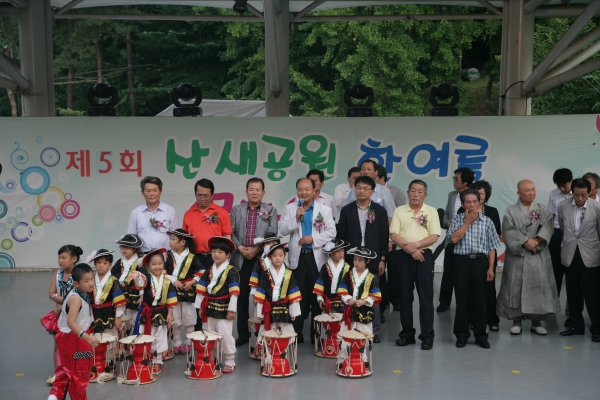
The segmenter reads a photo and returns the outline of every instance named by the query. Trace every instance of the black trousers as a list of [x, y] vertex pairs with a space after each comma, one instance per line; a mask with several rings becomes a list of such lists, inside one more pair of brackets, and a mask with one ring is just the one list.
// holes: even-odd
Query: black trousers
[[[202, 266], [206, 267], [204, 268], [209, 268], [213, 265], [214, 261], [213, 262], [212, 257], [210, 254], [206, 255], [200, 254], [195, 255], [198, 257], [198, 258]], [[202, 329], [202, 319], [197, 317], [197, 321], [195, 325], [195, 331], [203, 330]]]
[[477, 340], [487, 340], [488, 336], [486, 332], [487, 313], [486, 306], [487, 278], [487, 271], [489, 267], [488, 256], [484, 255], [473, 258], [469, 256], [454, 255], [453, 276], [456, 304], [456, 311], [453, 331], [457, 339], [462, 339], [466, 340], [470, 337], [469, 322], [473, 324], [473, 334]]
[[452, 301], [453, 285], [453, 269], [454, 265], [453, 261], [454, 255], [454, 249], [455, 245], [449, 241], [445, 249], [443, 265], [443, 273], [440, 288], [439, 301], [440, 305], [450, 306]]
[[562, 233], [560, 229], [555, 229], [550, 241], [548, 245], [549, 252], [550, 252], [554, 275], [557, 287], [557, 291], [559, 296], [560, 296], [563, 280], [563, 276], [565, 275], [565, 268], [562, 264], [561, 259], [561, 245], [563, 237]]
[[404, 252], [401, 250], [396, 250], [388, 253], [387, 272], [387, 276], [388, 280], [387, 285], [387, 295], [389, 299], [390, 304], [395, 307], [400, 307], [401, 295], [401, 279], [400, 252]]
[[319, 274], [316, 262], [312, 251], [308, 252], [302, 249], [299, 259], [297, 268], [293, 272], [294, 279], [300, 290], [302, 297], [301, 303], [302, 315], [297, 317], [293, 322], [294, 329], [299, 337], [303, 337], [304, 320], [309, 313], [311, 313], [310, 333], [312, 338], [314, 333], [314, 317], [321, 314], [321, 310], [315, 294], [313, 294], [313, 289]]
[[238, 338], [243, 339], [248, 339], [250, 334], [248, 327], [249, 311], [249, 299], [250, 291], [249, 282], [252, 271], [257, 259], [257, 258], [249, 260], [244, 258], [240, 273], [240, 295], [237, 300], [237, 324]]
[[434, 270], [434, 264], [432, 250], [425, 250], [423, 254], [425, 260], [422, 262], [414, 260], [412, 256], [402, 250], [397, 250], [395, 257], [399, 263], [396, 267], [400, 271], [401, 279], [401, 288], [400, 317], [402, 329], [399, 335], [400, 338], [411, 338], [415, 336], [416, 331], [413, 326], [413, 315], [412, 306], [414, 298], [413, 290], [416, 288], [419, 299], [419, 315], [421, 331], [418, 339], [422, 340], [434, 338], [434, 307], [433, 302], [434, 292], [433, 288]]
[[582, 259], [578, 248], [577, 248], [570, 266], [565, 268], [567, 297], [569, 309], [569, 320], [571, 329], [584, 330], [585, 326], [583, 315], [583, 304], [580, 300], [582, 296], [585, 300], [585, 304], [591, 321], [590, 332], [593, 334], [600, 334], [600, 266], [589, 268], [585, 266]]

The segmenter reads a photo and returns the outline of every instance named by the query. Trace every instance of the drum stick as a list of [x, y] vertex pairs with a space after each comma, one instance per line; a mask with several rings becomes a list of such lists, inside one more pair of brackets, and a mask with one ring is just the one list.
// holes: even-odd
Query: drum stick
[[131, 342], [134, 343], [144, 334], [141, 333], [139, 334], [138, 334], [136, 338]]
[[354, 328], [354, 330], [360, 333], [364, 336], [367, 337], [367, 334], [361, 331], [356, 328]]

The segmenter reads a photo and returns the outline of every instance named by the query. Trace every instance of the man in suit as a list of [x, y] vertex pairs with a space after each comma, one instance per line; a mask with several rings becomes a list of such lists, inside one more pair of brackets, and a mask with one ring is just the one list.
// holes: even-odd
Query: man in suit
[[[455, 190], [449, 193], [443, 221], [445, 229], [448, 229], [453, 218], [461, 206], [460, 198], [460, 194], [471, 186], [474, 180], [475, 176], [472, 170], [462, 166], [454, 171], [453, 184]], [[436, 310], [439, 312], [449, 311], [452, 300], [453, 288], [452, 270], [453, 266], [454, 244], [449, 241], [447, 236], [445, 243], [445, 250], [443, 266], [443, 274], [440, 288], [439, 305]]]
[[[381, 205], [385, 208], [389, 218], [389, 223], [391, 223], [391, 217], [395, 209], [395, 203], [390, 191], [385, 187], [376, 183], [375, 189], [372, 193], [371, 200]], [[371, 177], [374, 181], [377, 177], [378, 164], [369, 158], [361, 163], [361, 175]], [[356, 190], [351, 190], [343, 205], [354, 203], [357, 199]]]
[[[340, 219], [337, 227], [338, 233], [338, 238], [350, 243], [350, 247], [358, 247], [363, 246], [377, 253], [377, 257], [368, 264], [370, 272], [383, 279], [385, 272], [385, 263], [388, 252], [389, 234], [389, 228], [387, 210], [370, 199], [376, 186], [374, 179], [367, 176], [360, 176], [355, 182], [357, 200], [343, 207], [340, 215]], [[374, 316], [373, 326], [374, 342], [379, 343], [379, 332], [381, 320], [380, 306], [373, 306]], [[346, 261], [353, 266], [353, 255], [346, 255]]]
[[558, 219], [563, 236], [561, 250], [561, 260], [565, 268], [567, 299], [569, 310], [569, 328], [559, 334], [563, 336], [583, 335], [585, 326], [583, 315], [583, 304], [580, 300], [583, 296], [591, 323], [590, 330], [593, 342], [600, 342], [600, 280], [600, 216], [600, 204], [588, 198], [592, 186], [587, 179], [576, 179], [571, 183], [573, 198], [563, 200], [558, 207]]
[[290, 268], [293, 272], [294, 279], [302, 294], [301, 306], [304, 314], [293, 321], [294, 329], [297, 334], [299, 344], [304, 342], [303, 332], [304, 320], [310, 309], [311, 313], [311, 342], [313, 342], [314, 317], [320, 314], [320, 307], [315, 295], [312, 291], [319, 274], [320, 269], [327, 260], [322, 248], [325, 244], [336, 237], [336, 229], [331, 208], [315, 201], [314, 202], [315, 182], [306, 178], [301, 178], [296, 183], [298, 203], [294, 202], [287, 205], [280, 225], [280, 235], [290, 235], [288, 260]]
[[253, 243], [255, 238], [263, 237], [268, 233], [278, 234], [278, 214], [275, 208], [262, 202], [265, 193], [263, 179], [254, 177], [247, 181], [246, 188], [247, 202], [234, 206], [231, 211], [230, 215], [232, 227], [232, 239], [236, 246], [236, 250], [231, 254], [231, 264], [237, 268], [240, 273], [240, 294], [237, 300], [237, 324], [238, 338], [236, 342], [236, 347], [248, 343], [249, 339], [248, 321], [249, 317], [249, 282], [253, 267], [260, 255], [261, 248]]

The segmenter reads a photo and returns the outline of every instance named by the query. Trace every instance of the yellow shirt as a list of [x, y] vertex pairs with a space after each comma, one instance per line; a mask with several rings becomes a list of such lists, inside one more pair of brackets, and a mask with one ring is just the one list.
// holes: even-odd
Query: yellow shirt
[[[414, 242], [422, 240], [433, 234], [440, 236], [441, 230], [437, 210], [430, 206], [423, 204], [420, 211], [415, 215], [408, 203], [397, 208], [394, 212], [390, 229], [390, 233], [394, 233], [398, 234], [408, 242]], [[425, 220], [422, 226], [417, 220], [420, 216], [424, 216]], [[434, 245], [431, 245], [423, 249], [432, 249]]]

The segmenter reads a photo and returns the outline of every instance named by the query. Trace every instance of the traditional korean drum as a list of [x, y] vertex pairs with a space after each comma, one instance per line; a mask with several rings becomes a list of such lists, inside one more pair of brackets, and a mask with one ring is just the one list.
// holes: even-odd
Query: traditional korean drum
[[271, 330], [260, 333], [259, 341], [262, 346], [261, 357], [261, 364], [260, 373], [265, 376], [270, 377], [286, 377], [296, 374], [297, 370], [297, 343], [296, 338], [297, 334], [293, 332], [277, 330]]
[[[187, 334], [186, 338], [190, 339], [192, 344], [192, 348], [187, 355], [187, 369], [184, 373], [189, 379], [202, 380], [210, 380], [222, 377], [221, 366], [221, 349], [223, 336], [215, 332], [204, 330], [202, 331], [197, 331]], [[213, 350], [215, 353], [213, 357]]]
[[249, 330], [250, 334], [249, 343], [249, 356], [251, 359], [260, 360], [261, 358], [261, 345], [258, 340], [259, 332], [262, 322], [260, 318], [256, 317], [254, 318], [250, 318], [248, 321]]
[[92, 368], [92, 374], [90, 377], [90, 382], [106, 382], [115, 379], [117, 375], [116, 366], [116, 353], [117, 351], [116, 346], [117, 338], [111, 334], [99, 333], [95, 333], [92, 335], [100, 340], [100, 344], [93, 350], [94, 360], [94, 365]]
[[134, 335], [124, 338], [119, 341], [123, 348], [123, 361], [121, 364], [121, 375], [118, 380], [120, 383], [136, 385], [152, 383], [158, 380], [158, 375], [153, 374], [154, 363], [152, 355], [152, 344], [156, 342], [158, 338], [148, 335]]
[[[338, 341], [338, 332], [340, 331], [342, 322], [342, 313], [324, 313], [314, 317], [315, 325], [314, 331], [315, 337], [315, 355], [319, 357], [328, 358], [336, 358], [339, 352]], [[321, 350], [318, 349], [320, 344]]]
[[338, 365], [336, 373], [340, 376], [350, 378], [360, 378], [372, 375], [372, 340], [374, 335], [370, 333], [353, 330], [348, 331], [342, 331], [337, 334], [340, 339], [340, 346], [339, 353], [344, 362]]

